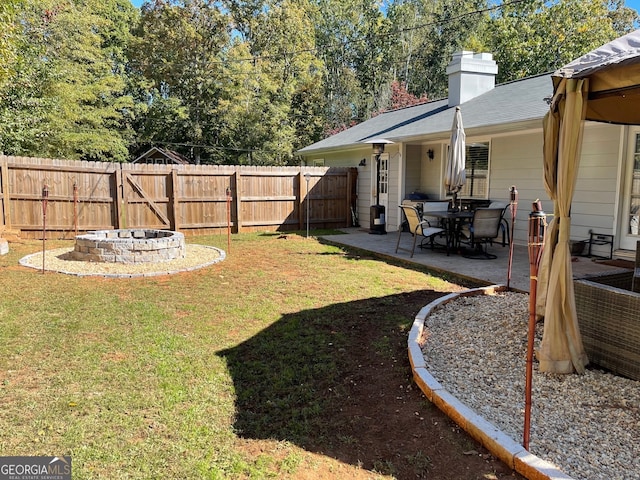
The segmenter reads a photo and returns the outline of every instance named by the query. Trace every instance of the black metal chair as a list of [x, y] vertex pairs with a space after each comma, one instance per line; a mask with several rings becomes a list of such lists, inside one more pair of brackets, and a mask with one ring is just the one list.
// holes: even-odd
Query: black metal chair
[[494, 259], [498, 256], [488, 253], [487, 248], [488, 244], [492, 244], [495, 239], [499, 236], [504, 208], [477, 208], [474, 213], [471, 223], [468, 228], [470, 250], [464, 256], [468, 258]]
[[421, 242], [420, 246], [422, 249], [424, 240], [429, 240], [431, 248], [433, 249], [434, 243], [434, 236], [443, 233], [444, 229], [436, 227], [431, 227], [428, 221], [422, 220], [417, 209], [415, 207], [408, 205], [400, 205], [400, 208], [405, 216], [409, 232], [413, 237], [413, 241], [411, 250], [399, 247], [403, 229], [401, 225], [398, 231], [398, 236], [395, 253], [396, 253], [400, 250], [410, 251], [412, 259], [415, 249], [417, 237], [420, 236], [424, 237]]

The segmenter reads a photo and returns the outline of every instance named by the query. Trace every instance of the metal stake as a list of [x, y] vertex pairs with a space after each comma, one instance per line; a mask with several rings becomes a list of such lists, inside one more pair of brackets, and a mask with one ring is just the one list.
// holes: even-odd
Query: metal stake
[[514, 244], [514, 228], [517, 210], [518, 200], [518, 192], [515, 185], [512, 185], [510, 191], [510, 202], [511, 220], [509, 240], [510, 240], [509, 249], [508, 270], [507, 283], [507, 290], [510, 290], [510, 284], [512, 269], [513, 258]]
[[46, 215], [48, 199], [48, 193], [49, 193], [47, 184], [45, 183], [43, 187], [42, 194], [43, 223], [43, 233], [42, 256], [42, 273], [45, 274], [45, 262], [46, 240]]
[[226, 195], [227, 217], [227, 230], [228, 244], [227, 251], [230, 252], [231, 225], [231, 191], [230, 187], [226, 187]]
[[75, 180], [74, 179], [73, 187], [74, 209], [74, 220], [75, 236], [78, 236], [78, 222], [79, 224], [78, 215], [78, 186]]

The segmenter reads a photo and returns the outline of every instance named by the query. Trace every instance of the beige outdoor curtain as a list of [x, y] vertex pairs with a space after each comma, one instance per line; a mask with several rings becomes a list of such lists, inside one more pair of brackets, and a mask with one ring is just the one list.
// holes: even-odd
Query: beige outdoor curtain
[[578, 170], [589, 83], [589, 79], [562, 79], [555, 91], [550, 110], [544, 118], [544, 180], [546, 191], [554, 203], [554, 215], [545, 234], [545, 245], [538, 276], [537, 299], [537, 312], [544, 315], [544, 329], [542, 342], [538, 353], [539, 371], [554, 373], [583, 373], [588, 360], [584, 350], [578, 325], [573, 288], [573, 279], [569, 241], [571, 224], [570, 211]]
[[545, 237], [545, 247], [538, 274], [536, 312], [539, 318], [544, 316], [544, 330], [542, 343], [538, 353], [540, 371], [562, 373], [583, 372], [587, 361], [578, 326], [573, 287], [571, 259], [569, 245], [571, 220], [570, 213], [581, 149], [584, 119], [622, 124], [640, 125], [640, 29], [605, 44], [562, 67], [553, 74], [554, 92], [551, 107], [544, 120], [544, 181], [547, 192], [554, 203], [554, 215]]

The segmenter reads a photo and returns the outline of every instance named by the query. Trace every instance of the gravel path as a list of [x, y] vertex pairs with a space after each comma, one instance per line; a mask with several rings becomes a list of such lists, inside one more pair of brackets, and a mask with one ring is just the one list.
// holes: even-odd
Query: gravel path
[[[164, 262], [127, 264], [123, 263], [108, 263], [77, 261], [69, 259], [68, 255], [74, 247], [48, 250], [45, 251], [44, 265], [45, 271], [50, 271], [81, 276], [95, 276], [129, 278], [135, 277], [165, 275], [198, 269], [224, 260], [225, 252], [214, 247], [191, 244], [186, 244], [186, 257]], [[42, 251], [23, 257], [20, 261], [21, 265], [37, 269], [43, 269], [43, 260]]]
[[[490, 296], [460, 297], [436, 310], [426, 318], [423, 351], [428, 371], [454, 396], [495, 425], [517, 442], [522, 442], [524, 414], [524, 393], [528, 313], [528, 296], [510, 291]], [[540, 458], [552, 462], [568, 475], [578, 479], [640, 479], [640, 383], [595, 369], [588, 369], [584, 375], [540, 374], [534, 361], [531, 431], [529, 451]], [[537, 325], [535, 349], [539, 346], [542, 335], [542, 324]]]

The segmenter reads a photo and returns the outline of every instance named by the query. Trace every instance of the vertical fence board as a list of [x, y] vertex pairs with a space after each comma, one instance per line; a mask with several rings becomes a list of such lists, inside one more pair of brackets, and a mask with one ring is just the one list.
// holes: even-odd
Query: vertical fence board
[[236, 222], [236, 232], [240, 233], [242, 229], [242, 225], [243, 221], [241, 213], [241, 197], [239, 188], [240, 182], [240, 172], [235, 172], [232, 178], [232, 183], [231, 188], [232, 196], [234, 197], [233, 202], [235, 206], [234, 210], [235, 214]]
[[171, 230], [176, 231], [180, 229], [181, 219], [178, 213], [179, 212], [178, 203], [178, 193], [177, 186], [178, 188], [177, 172], [175, 168], [171, 170], [170, 193], [171, 207], [172, 217], [172, 221]]
[[11, 229], [10, 200], [9, 192], [10, 192], [9, 182], [8, 163], [6, 159], [3, 159], [0, 163], [0, 191], [2, 195], [2, 209], [0, 213], [2, 220], [2, 226], [7, 230]]
[[[288, 230], [303, 229], [306, 218], [306, 202], [309, 201], [310, 223], [319, 228], [336, 228], [350, 225], [356, 174], [354, 168], [222, 166], [123, 164], [0, 156], [0, 218], [5, 229], [11, 226], [28, 238], [40, 238], [42, 223], [42, 188], [46, 181], [49, 188], [47, 219], [48, 237], [69, 238], [75, 235], [74, 182], [78, 189], [77, 221], [79, 234], [89, 230], [120, 228], [137, 228], [178, 229], [187, 234], [214, 233], [227, 228], [227, 187], [231, 194], [231, 222], [235, 232], [263, 230]], [[310, 173], [309, 192], [306, 186], [305, 173]]]

